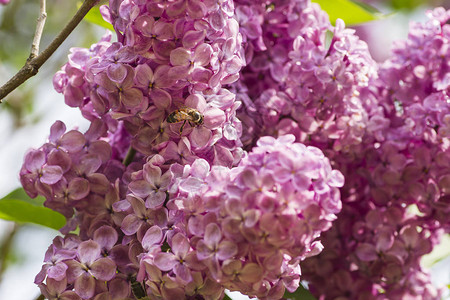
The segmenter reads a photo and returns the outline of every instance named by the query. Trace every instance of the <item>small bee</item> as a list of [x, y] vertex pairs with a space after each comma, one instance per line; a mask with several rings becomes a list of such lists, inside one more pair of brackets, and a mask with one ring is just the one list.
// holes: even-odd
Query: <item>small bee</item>
[[180, 136], [187, 121], [191, 127], [193, 127], [203, 125], [204, 121], [204, 117], [200, 112], [195, 109], [186, 107], [182, 108], [174, 111], [168, 115], [167, 119], [166, 119], [168, 123], [174, 123], [183, 122], [183, 123], [180, 129]]

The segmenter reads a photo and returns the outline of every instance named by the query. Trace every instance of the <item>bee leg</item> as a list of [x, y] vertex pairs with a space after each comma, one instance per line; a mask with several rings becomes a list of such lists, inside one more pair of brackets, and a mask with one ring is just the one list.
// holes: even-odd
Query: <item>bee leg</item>
[[182, 134], [182, 132], [187, 120], [184, 120], [184, 121], [181, 127], [180, 128], [180, 137]]
[[195, 127], [197, 126], [190, 121], [188, 121], [188, 122], [191, 127]]

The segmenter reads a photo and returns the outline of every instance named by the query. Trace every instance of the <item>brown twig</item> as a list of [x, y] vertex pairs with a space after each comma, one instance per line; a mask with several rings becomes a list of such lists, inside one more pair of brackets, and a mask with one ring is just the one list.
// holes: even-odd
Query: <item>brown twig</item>
[[37, 74], [39, 69], [49, 58], [64, 41], [68, 36], [81, 21], [93, 6], [94, 7], [99, 0], [85, 0], [74, 16], [49, 45], [49, 46], [36, 56], [34, 58], [32, 49], [30, 56], [24, 66], [7, 82], [0, 88], [0, 104], [3, 98], [5, 97], [28, 79]]
[[32, 59], [39, 55], [39, 47], [47, 15], [46, 10], [46, 0], [40, 0], [40, 14], [37, 20], [37, 24], [35, 34], [33, 40], [31, 49], [31, 53], [29, 59]]

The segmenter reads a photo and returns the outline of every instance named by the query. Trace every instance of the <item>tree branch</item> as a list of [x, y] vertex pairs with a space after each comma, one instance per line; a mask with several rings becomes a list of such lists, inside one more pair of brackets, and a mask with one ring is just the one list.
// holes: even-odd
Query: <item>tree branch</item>
[[39, 47], [47, 15], [46, 10], [46, 0], [40, 0], [40, 14], [37, 20], [37, 24], [35, 33], [31, 49], [31, 53], [29, 57], [29, 60], [35, 58], [39, 53]]
[[[68, 36], [81, 21], [91, 8], [95, 6], [98, 0], [84, 0], [84, 1], [80, 8], [69, 22], [55, 38], [45, 50], [35, 57], [33, 57], [33, 48], [29, 58], [23, 67], [7, 82], [0, 88], [0, 104], [4, 97], [5, 97], [32, 76], [36, 75], [39, 69], [65, 40]], [[39, 31], [37, 27], [36, 32]], [[35, 47], [34, 41], [33, 44]]]

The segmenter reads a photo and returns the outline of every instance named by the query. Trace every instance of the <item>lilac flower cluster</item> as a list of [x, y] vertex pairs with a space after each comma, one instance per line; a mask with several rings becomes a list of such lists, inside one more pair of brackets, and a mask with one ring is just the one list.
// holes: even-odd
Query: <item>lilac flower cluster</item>
[[[238, 167], [230, 170], [219, 166], [210, 167], [205, 160], [197, 160], [190, 166], [173, 165], [170, 169], [174, 179], [169, 188], [171, 198], [168, 203], [169, 215], [177, 215], [177, 236], [183, 235], [186, 242], [190, 241], [193, 252], [208, 271], [211, 280], [216, 281], [226, 288], [263, 299], [278, 299], [282, 297], [286, 288], [292, 292], [298, 287], [300, 271], [298, 263], [306, 257], [317, 254], [323, 248], [316, 239], [322, 231], [329, 229], [336, 213], [340, 211], [340, 196], [338, 188], [342, 186], [344, 180], [340, 172], [332, 169], [328, 161], [319, 149], [294, 142], [295, 138], [292, 134], [276, 139], [269, 137], [261, 138], [254, 149], [241, 162]], [[157, 253], [152, 264], [163, 270], [173, 270], [173, 265], [169, 261], [174, 259], [165, 253], [167, 267], [163, 269]], [[174, 269], [175, 276], [182, 276]], [[150, 257], [147, 262], [152, 263]]]
[[[282, 297], [286, 288], [292, 292], [298, 287], [300, 275], [299, 262], [306, 257], [319, 253], [323, 248], [317, 238], [322, 231], [329, 229], [341, 207], [339, 190], [344, 180], [340, 171], [332, 170], [329, 162], [319, 149], [294, 142], [295, 136], [287, 135], [276, 140], [271, 137], [261, 138], [257, 145], [237, 167], [211, 166], [205, 159], [197, 159], [190, 164], [167, 163], [162, 155], [149, 156], [145, 165], [135, 162], [124, 168], [109, 168], [101, 166], [102, 174], [98, 169], [81, 172], [84, 162], [99, 168], [98, 157], [80, 150], [84, 136], [91, 136], [92, 131], [82, 134], [77, 131], [66, 132], [62, 122], [57, 122], [52, 128], [50, 143], [28, 153], [21, 176], [27, 192], [46, 196], [46, 205], [71, 217], [67, 231], [75, 226], [80, 228], [79, 236], [67, 234], [65, 238], [57, 237], [46, 253], [45, 263], [36, 280], [45, 296], [54, 299], [64, 296], [73, 299], [102, 299], [108, 295], [114, 299], [133, 297], [132, 281], [144, 282], [149, 295], [164, 299], [181, 299], [186, 296], [200, 296], [206, 299], [221, 299], [225, 288], [261, 298], [276, 299]], [[78, 149], [80, 159], [69, 168], [54, 158], [59, 150], [70, 159], [72, 153], [68, 149]], [[112, 149], [104, 139], [95, 141], [106, 149]], [[39, 166], [31, 169], [31, 162], [39, 162]]]
[[413, 25], [409, 40], [396, 46], [393, 57], [382, 66], [375, 65], [365, 45], [339, 19], [333, 28], [324, 12], [306, 0], [248, 1], [244, 0], [196, 1], [110, 0], [109, 6], [100, 7], [103, 17], [115, 27], [117, 43], [107, 34], [89, 49], [72, 48], [68, 63], [54, 76], [54, 85], [70, 107], [78, 107], [92, 125], [84, 134], [76, 130], [67, 131], [62, 121], [52, 126], [48, 143], [27, 153], [19, 178], [29, 196], [45, 196], [45, 205], [67, 216], [68, 223], [47, 251], [41, 272], [35, 278], [44, 296], [51, 299], [223, 299], [225, 288], [261, 299], [282, 299], [285, 290], [294, 292], [304, 278], [316, 295], [326, 298], [399, 299], [439, 299], [440, 291], [431, 286], [429, 275], [420, 265], [420, 258], [437, 244], [443, 232], [449, 232], [449, 119], [449, 12], [438, 8], [430, 13], [429, 23]]
[[237, 95], [244, 105], [239, 116], [244, 125], [243, 143], [251, 147], [259, 135], [295, 134], [299, 142], [313, 142], [321, 148], [331, 145], [331, 149], [349, 151], [352, 146], [360, 143], [367, 123], [368, 114], [366, 110], [364, 101], [359, 92], [361, 88], [367, 86], [369, 81], [376, 77], [376, 66], [369, 53], [366, 44], [356, 37], [353, 30], [346, 29], [342, 20], [338, 20], [335, 27], [331, 26], [327, 15], [316, 5], [303, 0], [293, 1], [271, 1], [270, 5], [262, 1], [258, 2], [236, 1], [236, 13], [246, 47], [246, 55], [248, 63], [235, 87]]
[[423, 255], [429, 253], [440, 237], [440, 233], [429, 229], [401, 206], [379, 207], [369, 200], [363, 199], [367, 204], [344, 203], [342, 212], [330, 231], [326, 232], [322, 237], [324, 250], [319, 256], [306, 259], [301, 265], [304, 279], [310, 281], [310, 289], [315, 295], [333, 298], [345, 297], [367, 299], [441, 299], [441, 292], [433, 286], [429, 275], [420, 265], [420, 260]]
[[448, 147], [449, 142], [444, 120], [449, 114], [450, 105], [448, 97], [449, 85], [445, 83], [448, 71], [450, 26], [446, 24], [450, 17], [450, 12], [440, 8], [428, 12], [429, 21], [423, 24], [412, 23], [408, 40], [396, 45], [393, 51], [393, 57], [384, 63], [379, 71], [380, 77], [374, 84], [376, 88], [369, 91], [379, 99], [380, 108], [370, 116], [363, 151], [349, 164], [345, 161], [347, 172], [343, 172], [347, 183], [343, 192], [343, 210], [333, 228], [322, 237], [326, 251], [317, 257], [305, 261], [302, 267], [306, 279], [312, 281], [312, 288], [320, 295], [331, 297], [364, 295], [363, 299], [440, 299], [440, 291], [431, 285], [429, 275], [420, 265], [421, 256], [430, 252], [442, 234], [450, 232], [449, 220], [450, 206], [448, 199], [449, 154]]
[[52, 126], [48, 143], [36, 150], [32, 150], [27, 153], [20, 175], [21, 182], [28, 194], [33, 197], [41, 195], [47, 198], [46, 205], [70, 218], [74, 213], [74, 209], [100, 216], [94, 208], [97, 205], [104, 205], [105, 198], [113, 187], [112, 183], [119, 177], [123, 171], [124, 167], [121, 163], [112, 157], [112, 147], [105, 140], [99, 139], [106, 134], [106, 127], [99, 121], [94, 121], [86, 133], [84, 134], [76, 130], [66, 131], [64, 123], [58, 121]]
[[[133, 148], [146, 155], [156, 154], [167, 149], [168, 156], [173, 154], [174, 144], [179, 147], [188, 146], [188, 159], [202, 158], [214, 163], [230, 166], [237, 163], [241, 154], [240, 145], [241, 125], [236, 116], [236, 110], [239, 105], [234, 95], [221, 87], [238, 80], [240, 68], [245, 64], [238, 24], [234, 17], [233, 1], [225, 1], [218, 3], [188, 2], [182, 1], [166, 4], [141, 1], [111, 1], [109, 7], [102, 7], [103, 16], [115, 27], [119, 42], [110, 43], [108, 35], [90, 49], [73, 49], [68, 62], [54, 78], [55, 88], [65, 96], [66, 103], [73, 107], [79, 107], [88, 120], [100, 119], [108, 125], [111, 118], [122, 122], [131, 136]], [[184, 126], [183, 122], [169, 123], [165, 119], [169, 113], [186, 108], [195, 109], [204, 116], [204, 126]], [[185, 141], [180, 137], [189, 137]]]

